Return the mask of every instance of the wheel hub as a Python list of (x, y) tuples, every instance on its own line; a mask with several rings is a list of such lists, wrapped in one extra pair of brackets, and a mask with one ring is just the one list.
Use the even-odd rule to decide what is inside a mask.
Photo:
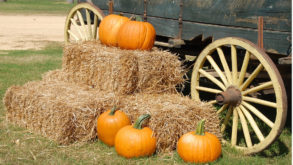
[(240, 105), (240, 104), (242, 100), (242, 96), (240, 90), (233, 86), (229, 86), (226, 90), (226, 91), (219, 93), (216, 95), (216, 99), (217, 103), (221, 105), (226, 104), (233, 105), (231, 106), (236, 106)]

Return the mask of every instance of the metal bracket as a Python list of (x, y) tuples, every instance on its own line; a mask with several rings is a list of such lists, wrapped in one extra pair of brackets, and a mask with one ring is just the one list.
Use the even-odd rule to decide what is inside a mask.
[(145, 22), (147, 21), (147, 0), (144, 0), (144, 13), (143, 17)]
[(263, 21), (263, 17), (261, 16), (259, 17), (258, 18), (258, 46), (263, 49), (263, 28), (264, 26)]
[(114, 4), (113, 0), (109, 0), (109, 4), (108, 2), (109, 8), (109, 14), (113, 14), (113, 4), (114, 6), (113, 2)]

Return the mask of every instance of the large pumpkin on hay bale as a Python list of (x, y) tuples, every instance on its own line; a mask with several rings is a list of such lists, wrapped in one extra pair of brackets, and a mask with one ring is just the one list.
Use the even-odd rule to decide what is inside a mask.
[(117, 110), (115, 105), (112, 109), (105, 112), (101, 114), (97, 120), (97, 132), (98, 138), (106, 144), (110, 146), (114, 146), (115, 138), (117, 132), (123, 127), (127, 125), (131, 125), (130, 119), (120, 110)]
[(180, 156), (183, 160), (187, 162), (198, 163), (205, 163), (215, 161), (221, 154), (221, 144), (218, 138), (214, 135), (210, 133), (204, 131), (204, 124), (205, 120), (200, 120), (198, 124), (196, 131), (194, 131), (187, 133), (180, 137), (180, 138), (177, 145), (177, 151)]
[(136, 121), (134, 125), (130, 126), (126, 126), (119, 130), (115, 138), (115, 149), (119, 155), (120, 155), (127, 158), (139, 157), (144, 156), (149, 156), (153, 154), (155, 152), (156, 148), (156, 139), (153, 135), (153, 131), (150, 128), (146, 127), (142, 128), (142, 122), (147, 119), (150, 118), (150, 114), (144, 114), (139, 117)]
[(112, 14), (110, 14), (104, 18), (100, 24), (99, 29), (99, 38), (102, 44), (104, 44), (108, 46), (117, 46), (117, 35), (120, 28), (123, 24), (129, 20), (128, 18), (123, 16)]
[(126, 49), (133, 50), (137, 49), (144, 50), (151, 50), (154, 44), (155, 40), (156, 32), (152, 24), (151, 24), (147, 22), (142, 22), (138, 19), (136, 20), (131, 20), (124, 23), (121, 27), (118, 33), (118, 46), (122, 49)]

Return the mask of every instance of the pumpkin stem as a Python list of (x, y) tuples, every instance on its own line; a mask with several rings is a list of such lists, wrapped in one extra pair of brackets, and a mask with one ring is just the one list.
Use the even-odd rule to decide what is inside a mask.
[(198, 122), (197, 127), (195, 133), (197, 135), (204, 135), (204, 131), (206, 131), (204, 129), (205, 119), (203, 119)]
[(143, 121), (151, 117), (149, 114), (144, 114), (140, 116), (136, 121), (133, 127), (136, 129), (142, 129), (142, 125)]
[(116, 105), (114, 105), (109, 114), (109, 115), (113, 116), (115, 114), (116, 110), (117, 110)]

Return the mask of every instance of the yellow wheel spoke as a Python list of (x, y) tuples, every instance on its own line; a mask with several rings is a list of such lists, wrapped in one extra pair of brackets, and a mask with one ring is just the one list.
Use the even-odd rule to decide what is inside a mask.
[(76, 21), (72, 18), (71, 17), (71, 21), (74, 26), (77, 30), (82, 40), (86, 39), (84, 37), (84, 36), (81, 31), (80, 26), (77, 25)]
[(254, 93), (258, 91), (272, 87), (273, 87), (273, 82), (271, 81), (264, 83), (260, 85), (249, 89), (242, 92), (243, 95), (248, 95), (246, 94)]
[(97, 36), (97, 31), (98, 23), (98, 19), (97, 15), (94, 15), (94, 21), (93, 32), (94, 38), (97, 38), (98, 40), (99, 36)]
[(222, 92), (221, 90), (210, 88), (198, 86), (195, 88), (198, 90), (207, 92), (212, 93), (217, 93), (215, 94)]
[(248, 127), (247, 122), (243, 114), (239, 108), (237, 106), (236, 110), (237, 109), (240, 119), (244, 135), (247, 146), (248, 147), (252, 147), (252, 143)]
[(260, 64), (258, 66), (254, 71), (248, 78), (241, 86), (240, 88), (242, 91), (246, 89), (249, 84), (256, 78), (254, 77), (258, 77), (257, 76), (263, 68), (263, 66), (264, 65)]
[(217, 51), (221, 61), (223, 67), (228, 81), (231, 85), (232, 83), (232, 78), (231, 73), (229, 67), (225, 58), (225, 56), (221, 48), (217, 48)]
[(83, 32), (86, 40), (88, 40), (88, 36), (86, 30), (86, 29), (82, 15), (80, 12), (80, 11), (77, 10), (77, 14), (80, 24), (81, 22)]
[(234, 107), (233, 114), (233, 119), (232, 128), (231, 143), (232, 146), (235, 146), (237, 142), (237, 136), (238, 120), (238, 113), (236, 109)]
[(207, 57), (207, 58), (210, 63), (216, 71), (227, 88), (228, 84), (229, 85), (226, 78), (221, 70), (213, 59), (209, 54)]
[(73, 37), (77, 42), (79, 39), (74, 33), (69, 30), (68, 29), (68, 33), (72, 36), (73, 36)]
[(246, 108), (241, 105), (239, 106), (242, 111), (243, 112), (245, 116), (248, 120), (250, 124), (257, 136), (260, 141), (263, 141), (264, 139), (264, 137), (260, 130), (255, 121), (251, 115), (246, 109)]
[(88, 9), (86, 9), (86, 15), (87, 21), (88, 31), (89, 39), (93, 39), (92, 30), (91, 24), (91, 20), (90, 15)]
[(216, 100), (212, 100), (207, 103), (209, 104), (214, 104), (218, 102)]
[(244, 101), (242, 101), (242, 105), (243, 105), (249, 110), (253, 113), (260, 119), (270, 127), (273, 128), (274, 124), (272, 121), (271, 121), (258, 110), (253, 106), (248, 103)]
[(237, 69), (237, 51), (235, 46), (233, 45), (231, 45), (231, 50), (232, 66), (232, 73), (233, 85), (237, 85), (238, 70)]
[(223, 90), (225, 90), (226, 89), (223, 83), (222, 83), (213, 76), (202, 69), (200, 69), (199, 72), (204, 76), (210, 80), (218, 86)]
[(222, 106), (217, 112), (217, 114), (219, 114), (225, 110), (226, 110), (226, 109), (228, 105), (229, 104), (226, 104)]
[(233, 108), (234, 107), (230, 106), (226, 115), (223, 123), (222, 124), (221, 128), (221, 132), (224, 132), (228, 123), (232, 113), (233, 109)]
[(250, 52), (248, 51), (246, 51), (245, 55), (241, 69), (239, 76), (238, 82), (238, 86), (240, 86), (242, 84), (245, 77), (246, 72), (248, 65), (250, 57)]
[(271, 107), (276, 108), (277, 108), (277, 104), (276, 103), (264, 100), (250, 97), (246, 96), (244, 96), (242, 97), (244, 101), (252, 102), (255, 103)]

